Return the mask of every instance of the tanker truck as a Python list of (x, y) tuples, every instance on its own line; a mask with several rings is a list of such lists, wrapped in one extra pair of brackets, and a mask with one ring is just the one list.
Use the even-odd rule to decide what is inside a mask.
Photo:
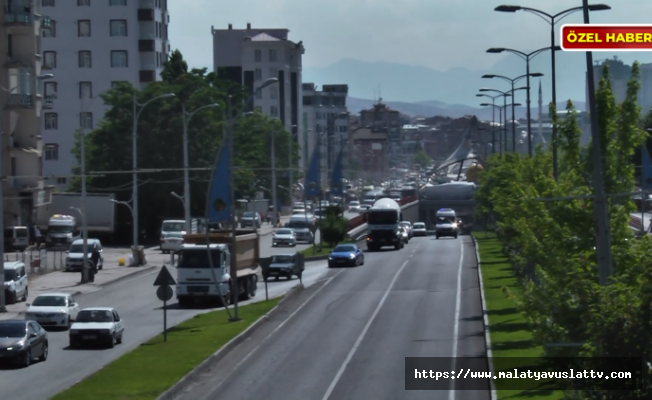
[(397, 202), (390, 198), (383, 198), (376, 201), (366, 214), (368, 230), (367, 243), (367, 247), (369, 251), (376, 251), (385, 246), (392, 246), (397, 250), (401, 249), (404, 245), (399, 230), (399, 224), (402, 219), (401, 207)]
[[(236, 235), (236, 249), (232, 249), (232, 236), (230, 231), (214, 231), (208, 234), (208, 239), (212, 261), (212, 267), (208, 257), (207, 244), (207, 237), (205, 233), (184, 235), (184, 243), (178, 253), (176, 296), (180, 306), (184, 307), (190, 306), (194, 303), (207, 301), (220, 302), (224, 299), (227, 303), (233, 303), (236, 295), (241, 300), (248, 300), (256, 295), (258, 276), (262, 271), (259, 264), (259, 237), (256, 231), (246, 230), (237, 230)], [(231, 277), (230, 258), (235, 257), (237, 277)], [(234, 286), (237, 292), (231, 293)]]

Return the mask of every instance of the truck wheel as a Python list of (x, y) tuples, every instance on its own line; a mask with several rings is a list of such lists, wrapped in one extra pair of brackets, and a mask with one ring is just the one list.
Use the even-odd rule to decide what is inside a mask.
[(184, 308), (189, 307), (190, 307), (192, 303), (190, 298), (183, 296), (185, 297), (179, 297), (177, 298), (179, 306)]
[(239, 299), (243, 301), (249, 300), (249, 296), (250, 290), (249, 288), (251, 280), (250, 277), (248, 277), (243, 279), (239, 279)]
[(397, 244), (394, 246), (395, 250), (399, 250), (400, 249), (402, 245), (401, 244)]
[(438, 240), (440, 238), (439, 235), (436, 235), (436, 239)]

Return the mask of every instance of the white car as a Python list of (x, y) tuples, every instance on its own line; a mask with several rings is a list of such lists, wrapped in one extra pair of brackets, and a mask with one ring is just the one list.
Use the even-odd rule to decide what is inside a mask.
[(351, 201), (349, 204), (349, 211), (352, 212), (356, 212), (360, 210), (360, 202), (358, 201)]
[(417, 222), (412, 225), (412, 228), (413, 236), (427, 236), (427, 231), (426, 226), (424, 222)]
[(307, 212), (305, 208), (300, 208), (294, 207), (292, 211), (292, 215), (299, 214), (306, 214)]
[(273, 233), (272, 247), (276, 247), (282, 245), (287, 245), (292, 247), (296, 246), (297, 239), (294, 230), (286, 228), (281, 228), (283, 229), (279, 229)]
[[(76, 239), (71, 245), (68, 251), (67, 251), (65, 272), (75, 271), (80, 271), (83, 264), (83, 239)], [(87, 238), (87, 259), (89, 263), (94, 246), (97, 247), (100, 255), (100, 259), (97, 267), (98, 271), (103, 269), (103, 252), (101, 242), (97, 239)]]
[(6, 304), (15, 304), (20, 299), (26, 302), (28, 295), (28, 281), (24, 262), (16, 261), (14, 262), (4, 262), (4, 287)]
[(183, 235), (182, 233), (178, 233), (169, 233), (162, 235), (160, 246), (160, 248), (163, 253), (167, 253), (179, 251), (184, 242)]
[(69, 344), (70, 348), (77, 348), (86, 343), (103, 344), (112, 349), (117, 344), (122, 343), (124, 331), (124, 323), (115, 309), (106, 307), (94, 307), (84, 309), (80, 311), (75, 322), (72, 325), (69, 332)]
[(79, 306), (75, 301), (72, 295), (65, 293), (50, 293), (37, 296), (31, 304), (27, 303), (27, 309), (25, 315), (25, 319), (35, 321), (44, 327), (55, 327), (69, 329), (79, 313)]

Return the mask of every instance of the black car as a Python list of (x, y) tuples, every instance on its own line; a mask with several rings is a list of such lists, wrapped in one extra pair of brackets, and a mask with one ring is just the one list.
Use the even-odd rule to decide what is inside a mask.
[(268, 277), (274, 277), (277, 281), (282, 276), (289, 280), (295, 275), (300, 278), (304, 269), (298, 257), (298, 254), (289, 254), (287, 255), (276, 255), (272, 256), (271, 263), (269, 267)]
[(16, 320), (5, 320), (0, 322), (0, 361), (15, 362), (27, 368), (36, 358), (40, 361), (45, 361), (48, 356), (48, 338), (47, 333), (36, 321)]

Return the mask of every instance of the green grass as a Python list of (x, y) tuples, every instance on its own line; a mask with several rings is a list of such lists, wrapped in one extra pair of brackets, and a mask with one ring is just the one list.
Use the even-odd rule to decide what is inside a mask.
[(239, 312), (242, 322), (228, 322), (228, 314), (223, 310), (201, 314), (170, 329), (167, 336), (167, 342), (163, 342), (163, 335), (157, 336), (145, 344), (124, 355), (101, 370), (72, 387), (56, 395), (52, 400), (154, 400), (230, 340), (239, 334), (278, 304), (281, 298), (240, 307)]
[[(319, 249), (319, 245), (314, 245), (306, 249), (299, 251), (303, 254), (307, 257), (328, 255), (333, 248), (334, 247), (330, 247), (325, 243), (324, 243), (320, 252)], [(313, 252), (313, 247), (314, 249), (314, 255)]]
[[(532, 359), (543, 356), (543, 348), (534, 344), (531, 332), (526, 319), (518, 310), (516, 304), (503, 292), (503, 288), (507, 288), (515, 296), (521, 295), (522, 291), (509, 260), (502, 252), (502, 246), (493, 233), (478, 233), (474, 232), (473, 235), (477, 241), (488, 317), (489, 323), (492, 354), (496, 371), (519, 369), (519, 370), (536, 369), (537, 365), (532, 365)], [(499, 400), (508, 399), (536, 399), (548, 400), (559, 399), (563, 398), (563, 392), (544, 389), (526, 391), (518, 390), (507, 390), (513, 383), (512, 379), (494, 380)], [(520, 360), (505, 360), (509, 357), (524, 358)]]

